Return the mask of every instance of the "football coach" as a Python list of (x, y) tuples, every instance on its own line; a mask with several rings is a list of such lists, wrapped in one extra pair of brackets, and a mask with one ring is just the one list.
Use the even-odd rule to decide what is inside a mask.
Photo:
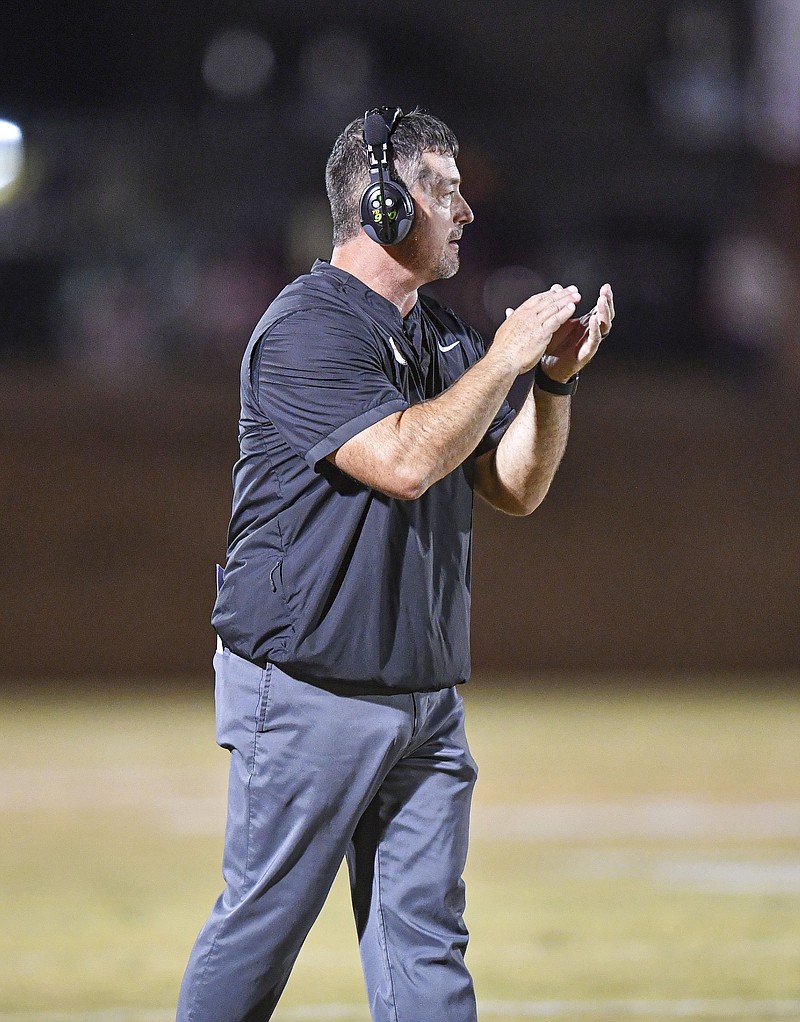
[[(473, 983), (465, 964), (464, 870), (475, 765), (467, 746), (460, 686), (470, 675), (469, 630), (473, 493), (510, 515), (529, 515), (545, 497), (564, 451), (577, 378), (610, 328), (614, 313), (611, 286), (602, 286), (593, 311), (577, 319), (578, 288), (556, 284), (510, 311), (490, 346), (454, 312), (417, 291), (428, 282), (453, 276), (459, 268), (459, 241), (474, 216), (461, 191), (456, 137), (444, 123), (423, 111), (379, 108), (350, 123), (334, 143), (325, 174), (333, 221), (333, 254), (286, 287), (263, 314), (246, 349), (241, 368), (240, 457), (236, 465), (227, 562), (214, 611), (217, 741), (232, 754), (223, 868), (226, 884), (192, 950), (178, 1004), (178, 1022), (263, 1022), (271, 1018), (303, 943), (346, 856), (364, 975), (373, 1022), (476, 1022)], [(533, 368), (533, 384), (517, 415), (505, 400), (515, 379)]]

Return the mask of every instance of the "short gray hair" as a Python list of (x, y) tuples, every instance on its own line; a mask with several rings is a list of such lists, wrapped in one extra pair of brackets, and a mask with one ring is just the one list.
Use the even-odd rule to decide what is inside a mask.
[[(357, 236), (362, 229), (360, 219), (360, 198), (369, 183), (368, 158), (363, 136), (364, 118), (360, 117), (349, 123), (336, 140), (326, 166), (326, 186), (333, 222), (333, 245), (337, 246)], [(410, 189), (417, 182), (422, 153), (431, 152), (456, 158), (458, 154), (458, 142), (452, 130), (442, 121), (423, 110), (416, 108), (401, 117), (391, 136), (390, 176)]]

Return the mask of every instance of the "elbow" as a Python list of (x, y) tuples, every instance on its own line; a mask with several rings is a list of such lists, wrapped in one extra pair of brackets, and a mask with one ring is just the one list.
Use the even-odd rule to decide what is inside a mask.
[(501, 473), (496, 453), (483, 456), (476, 463), (475, 489), (491, 507), (510, 516), (523, 517), (531, 515), (541, 504), (547, 492), (548, 486), (542, 486), (540, 480), (533, 478), (526, 478), (526, 474), (517, 472)]
[(388, 486), (384, 491), (389, 496), (399, 500), (412, 501), (421, 497), (431, 485), (429, 478), (418, 466), (408, 464), (398, 463), (395, 467)]
[(438, 478), (436, 467), (419, 451), (396, 451), (391, 463), (387, 463), (383, 480), (385, 485), (378, 488), (391, 497), (405, 501), (412, 501), (420, 498)]
[(516, 499), (508, 500), (501, 510), (510, 516), (523, 517), (531, 515), (540, 505), (542, 501), (541, 497), (521, 500)]
[(515, 494), (508, 490), (503, 490), (492, 495), (482, 494), (494, 508), (510, 516), (523, 517), (531, 515), (541, 504), (546, 493), (536, 492), (521, 494)]
[(353, 452), (348, 443), (327, 458), (337, 469), (363, 485), (393, 499), (411, 501), (420, 498), (435, 480), (429, 467), (411, 452), (404, 452), (396, 448), (381, 450), (377, 457), (374, 452), (366, 451), (367, 457), (358, 457), (358, 452)]
[(520, 516), (530, 516), (535, 511), (536, 511), (543, 501), (544, 495), (537, 495), (535, 497), (519, 503), (517, 510), (513, 510), (508, 513)]
[(516, 509), (508, 513), (520, 516), (528, 516), (534, 513), (543, 502), (547, 494), (549, 487), (544, 489), (536, 489), (519, 498), (516, 503)]

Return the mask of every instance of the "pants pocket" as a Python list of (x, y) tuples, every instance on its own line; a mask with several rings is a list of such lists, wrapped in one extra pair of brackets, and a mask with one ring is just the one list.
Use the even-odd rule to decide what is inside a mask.
[(251, 746), (254, 731), (262, 731), (266, 726), (270, 690), (271, 664), (263, 669), (225, 649), (214, 656), (215, 678), (216, 741), (221, 747), (231, 751), (236, 748), (245, 753)]
[(257, 733), (262, 733), (267, 730), (267, 722), (272, 686), (273, 665), (268, 663), (262, 674), (260, 682), (258, 706), (256, 716), (256, 729)]

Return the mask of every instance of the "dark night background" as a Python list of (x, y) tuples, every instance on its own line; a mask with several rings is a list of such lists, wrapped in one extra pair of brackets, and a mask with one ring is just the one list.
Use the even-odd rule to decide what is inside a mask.
[(531, 520), (510, 521), (476, 508), (474, 659), (482, 671), (526, 670), (786, 673), (800, 664), (798, 537), (798, 301), (800, 297), (800, 6), (788, 0), (512, 0), (472, 2), (155, 4), (7, 4), (0, 44), (0, 117), (21, 127), (22, 170), (13, 180), (14, 145), (0, 141), (0, 398), (4, 524), (0, 671), (8, 680), (99, 675), (202, 675), (208, 672), (214, 560), (223, 559), (236, 435), (238, 360), (254, 323), (282, 285), (331, 250), (322, 170), (333, 139), (346, 122), (374, 104), (422, 105), (450, 123), (461, 140), (460, 169), (477, 221), (466, 231), (459, 276), (433, 289), (490, 337), (506, 308), (556, 280), (577, 283), (587, 297), (610, 279), (619, 304), (614, 333), (580, 384), (570, 448), (547, 502)]

